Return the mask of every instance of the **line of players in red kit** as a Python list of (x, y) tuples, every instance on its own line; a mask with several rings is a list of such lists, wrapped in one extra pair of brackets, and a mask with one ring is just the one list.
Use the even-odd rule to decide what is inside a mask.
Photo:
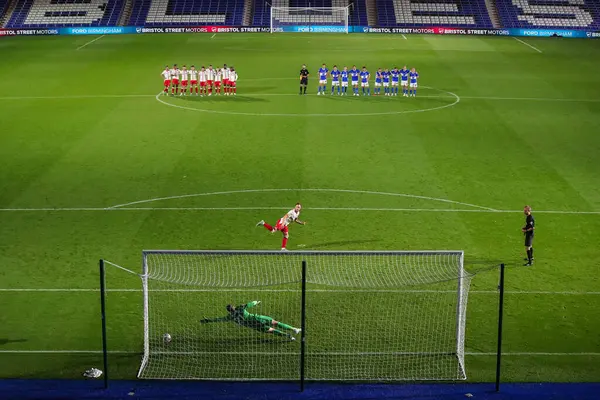
[(237, 73), (233, 67), (228, 67), (225, 63), (223, 68), (214, 68), (211, 64), (206, 69), (203, 65), (198, 71), (193, 64), (189, 70), (184, 64), (180, 70), (176, 63), (171, 69), (168, 64), (161, 73), (164, 81), (163, 95), (169, 95), (169, 87), (172, 95), (186, 96), (189, 88), (189, 95), (211, 96), (212, 94), (219, 95), (223, 92), (224, 95), (236, 95), (237, 91), (236, 84), (238, 77)]

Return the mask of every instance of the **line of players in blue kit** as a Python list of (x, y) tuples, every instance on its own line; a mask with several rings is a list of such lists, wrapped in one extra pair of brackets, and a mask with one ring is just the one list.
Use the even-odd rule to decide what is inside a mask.
[[(347, 95), (348, 87), (352, 86), (353, 96), (360, 96), (359, 89), (359, 85), (362, 90), (362, 96), (371, 96), (371, 90), (369, 82), (371, 75), (364, 65), (360, 70), (354, 65), (351, 70), (344, 66), (340, 71), (335, 64), (330, 71), (324, 63), (318, 72), (319, 78), (319, 85), (317, 95), (326, 95), (327, 89), (328, 78), (331, 77), (331, 95), (334, 95), (337, 87), (337, 94), (342, 96)], [(402, 69), (394, 68), (392, 70), (379, 68), (375, 73), (375, 79), (373, 91), (373, 95), (381, 95), (382, 86), (384, 96), (397, 96), (399, 92), (399, 87), (402, 87), (402, 95), (405, 97), (416, 97), (419, 75), (415, 68), (409, 69), (404, 65)]]

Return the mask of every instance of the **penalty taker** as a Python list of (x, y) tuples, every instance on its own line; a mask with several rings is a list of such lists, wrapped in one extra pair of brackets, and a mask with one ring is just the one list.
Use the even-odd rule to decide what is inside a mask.
[[(301, 332), (301, 329), (293, 327), (293, 326), (277, 321), (271, 317), (263, 315), (249, 313), (247, 309), (251, 308), (261, 303), (260, 301), (251, 301), (251, 302), (237, 306), (227, 305), (226, 308), (229, 314), (223, 317), (208, 319), (210, 318), (204, 318), (199, 323), (225, 322), (233, 322), (241, 326), (247, 327), (261, 332), (278, 336), (284, 336), (292, 341), (296, 340), (294, 336), (287, 332), (282, 331), (284, 330), (291, 331), (297, 334)], [(278, 328), (284, 329), (282, 330), (276, 328)]]

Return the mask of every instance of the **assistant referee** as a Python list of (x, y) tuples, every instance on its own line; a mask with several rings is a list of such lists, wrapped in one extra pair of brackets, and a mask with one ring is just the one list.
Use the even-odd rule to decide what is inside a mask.
[(531, 212), (531, 208), (528, 204), (524, 208), (524, 213), (526, 217), (526, 221), (525, 226), (521, 229), (525, 236), (525, 248), (527, 256), (527, 262), (524, 266), (531, 266), (533, 262), (533, 249), (532, 245), (534, 236), (535, 225), (535, 221), (533, 216)]
[(302, 94), (306, 95), (306, 93), (308, 82), (309, 72), (306, 68), (306, 65), (302, 65), (302, 69), (300, 71), (300, 90), (299, 94), (302, 95)]

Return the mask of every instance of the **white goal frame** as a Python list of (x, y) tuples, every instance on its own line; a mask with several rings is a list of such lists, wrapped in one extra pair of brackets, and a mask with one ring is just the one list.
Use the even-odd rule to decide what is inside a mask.
[[(270, 10), (270, 33), (282, 32), (278, 27), (289, 26), (298, 26), (297, 32), (302, 32), (306, 33), (310, 32), (331, 33), (349, 33), (349, 10), (350, 6), (342, 7), (284, 7), (272, 6)], [(331, 28), (334, 26), (344, 27), (343, 31), (337, 31)], [(319, 29), (318, 26), (323, 26), (323, 29)]]
[[(378, 257), (421, 257), (432, 256), (436, 258), (452, 257), (455, 262), (446, 265), (453, 268), (445, 268), (445, 276), (440, 275), (440, 282), (449, 282), (453, 290), (440, 290), (451, 298), (455, 296), (456, 305), (455, 324), (455, 345), (445, 353), (394, 353), (398, 356), (433, 355), (443, 355), (453, 357), (456, 361), (455, 367), (456, 375), (451, 377), (435, 378), (386, 378), (380, 379), (376, 377), (346, 378), (332, 378), (308, 375), (306, 380), (339, 380), (348, 381), (359, 380), (363, 381), (376, 380), (400, 381), (449, 380), (466, 380), (465, 355), (466, 310), (471, 276), (464, 268), (464, 252), (447, 250), (437, 251), (297, 251), (286, 253), (275, 251), (250, 251), (244, 250), (228, 251), (178, 250), (143, 250), (143, 272), (141, 276), (143, 289), (143, 325), (144, 351), (137, 377), (143, 379), (183, 379), (212, 380), (216, 378), (149, 376), (144, 373), (153, 351), (150, 338), (151, 312), (149, 308), (149, 287), (150, 281), (165, 282), (175, 285), (203, 286), (207, 283), (201, 279), (186, 283), (181, 280), (182, 276), (177, 271), (163, 270), (154, 272), (148, 262), (148, 256), (174, 257), (179, 256), (220, 257), (224, 256), (239, 257), (287, 257), (298, 263), (298, 271), (302, 270), (302, 281), (311, 284), (343, 287), (348, 283), (333, 275), (314, 273), (306, 273), (306, 259), (325, 257)], [(394, 279), (405, 280), (404, 272), (399, 271), (398, 276), (386, 278), (395, 288)], [(381, 281), (377, 279), (371, 281), (367, 279), (365, 285), (378, 288)], [(278, 378), (242, 378), (233, 380), (278, 380)], [(422, 284), (419, 277), (414, 281), (409, 278), (408, 286)], [(418, 292), (436, 292), (436, 290), (413, 291), (409, 289), (405, 293)], [(309, 363), (311, 355), (309, 351), (306, 356)], [(310, 294), (312, 289), (307, 289), (306, 293)], [(220, 287), (228, 288), (229, 284)], [(383, 293), (387, 292), (384, 285)], [(455, 314), (451, 311), (448, 315)], [(250, 281), (250, 285), (256, 284)], [(222, 380), (232, 380), (227, 378)]]

